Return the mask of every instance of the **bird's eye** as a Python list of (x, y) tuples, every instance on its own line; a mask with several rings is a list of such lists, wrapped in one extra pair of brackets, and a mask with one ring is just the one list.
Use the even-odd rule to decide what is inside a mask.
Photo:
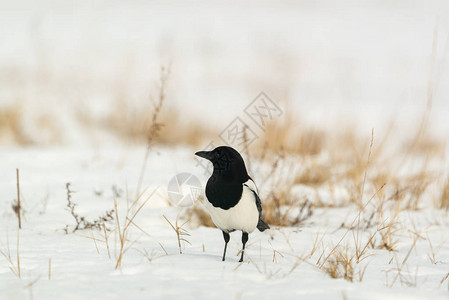
[(216, 157), (219, 157), (220, 156), (220, 152), (218, 151), (216, 151), (215, 154)]

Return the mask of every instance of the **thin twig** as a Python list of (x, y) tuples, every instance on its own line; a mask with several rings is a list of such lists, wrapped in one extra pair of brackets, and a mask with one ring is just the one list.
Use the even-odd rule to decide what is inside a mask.
[(20, 230), (21, 228), (21, 209), (20, 192), (19, 175), (19, 170), (17, 167), (16, 171), (17, 183), (17, 208), (18, 224)]
[(104, 222), (103, 225), (103, 226), (105, 238), (106, 245), (107, 247), (108, 256), (111, 260), (110, 247), (109, 249), (108, 236), (106, 231), (106, 227)]
[(175, 232), (177, 236), (178, 247), (179, 249), (180, 254), (182, 254), (181, 240), (189, 244), (191, 243), (183, 236), (190, 236), (190, 235), (187, 230), (186, 230), (182, 227), (188, 222), (183, 223), (180, 227), (178, 224), (178, 219), (176, 219), (175, 225), (172, 224), (164, 214), (163, 216), (164, 218), (169, 224)]
[[(370, 163), (370, 159), (372, 151), (374, 138), (374, 128), (372, 128), (371, 136), (371, 140), (369, 150), (367, 161), (366, 165), (362, 184), (360, 194), (360, 206), (363, 202), (363, 197), (365, 186), (367, 175), (368, 168)], [(357, 226), (357, 231), (355, 244), (356, 250), (357, 262), (359, 262), (359, 257), (360, 259), (361, 253), (359, 256), (359, 244), (360, 224), (360, 219), (361, 215), (359, 213), (358, 217)]]
[(17, 258), (17, 271), (18, 277), (20, 280), (21, 276), (21, 272), (20, 261), (19, 246), (20, 234), (19, 235), (20, 231), (19, 229), (17, 232), (17, 248), (16, 252)]
[(163, 66), (161, 69), (158, 103), (155, 106), (150, 126), (149, 126), (147, 134), (147, 145), (142, 165), (140, 173), (136, 190), (136, 199), (138, 198), (143, 180), (147, 163), (148, 158), (150, 153), (150, 150), (153, 144), (154, 140), (158, 136), (163, 124), (158, 123), (158, 117), (162, 107), (164, 101), (166, 96), (165, 93), (166, 86), (169, 74), (170, 74), (170, 68), (165, 69)]
[(99, 251), (96, 241), (96, 240), (94, 236), (92, 229), (91, 232), (92, 238), (93, 240), (98, 254), (100, 254)]
[(51, 258), (49, 258), (48, 269), (48, 280), (51, 280)]

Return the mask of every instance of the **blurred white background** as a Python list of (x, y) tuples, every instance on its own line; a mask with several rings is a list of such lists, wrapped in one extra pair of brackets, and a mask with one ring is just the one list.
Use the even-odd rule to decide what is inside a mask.
[[(157, 93), (157, 83), (161, 65), (170, 66), (171, 71), (166, 103), (170, 110), (181, 112), (179, 118), (201, 120), (219, 130), (240, 113), (261, 90), (286, 108), (288, 102), (299, 119), (318, 127), (334, 126), (342, 122), (354, 125), (369, 135), (371, 128), (386, 128), (393, 120), (397, 126), (407, 130), (418, 123), (426, 107), (429, 82), (433, 92), (431, 126), (439, 134), (449, 134), (449, 123), (446, 119), (449, 112), (449, 75), (447, 57), (449, 50), (449, 1), (327, 1), (183, 1), (79, 1), (27, 1), (0, 1), (0, 110), (17, 105), (22, 115), (20, 124), (37, 143), (52, 140), (39, 129), (41, 123), (51, 122), (61, 133), (63, 143), (73, 143), (85, 139), (86, 133), (78, 115), (87, 115), (91, 118), (105, 118), (121, 101), (136, 110), (152, 105), (148, 96)], [(7, 144), (10, 139), (0, 136), (0, 141)]]

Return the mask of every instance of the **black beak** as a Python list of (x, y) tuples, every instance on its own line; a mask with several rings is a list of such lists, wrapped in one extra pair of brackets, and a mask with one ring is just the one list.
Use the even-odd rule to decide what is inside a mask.
[(195, 155), (196, 155), (203, 158), (210, 160), (211, 160), (212, 157), (211, 152), (212, 151), (198, 151), (200, 152), (196, 152)]

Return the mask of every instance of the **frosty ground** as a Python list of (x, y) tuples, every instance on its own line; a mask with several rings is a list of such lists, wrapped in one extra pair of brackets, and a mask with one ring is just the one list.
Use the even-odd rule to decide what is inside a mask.
[[(449, 8), (445, 0), (416, 3), (409, 1), (303, 1), (264, 1), (224, 4), (218, 1), (174, 1), (169, 5), (156, 1), (22, 1), (1, 2), (0, 16), (0, 250), (0, 299), (204, 299), (273, 299), (284, 298), (331, 299), (448, 299), (449, 229), (449, 156), (447, 152), (449, 75), (447, 67)], [(218, 228), (204, 227), (192, 214), (168, 201), (167, 184), (177, 173), (186, 172), (196, 175), (204, 187), (207, 177), (193, 156), (237, 118), (262, 90), (285, 111), (270, 134), (251, 123), (261, 145), (266, 141), (281, 147), (269, 149), (273, 157), (280, 156), (280, 148), (293, 144), (288, 168), (279, 170), (270, 177), (278, 182), (266, 184), (267, 168), (254, 168), (250, 174), (258, 184), (267, 213), (270, 190), (289, 178), (303, 175), (289, 172), (304, 169), (307, 178), (290, 189), (299, 203), (312, 203), (311, 211), (294, 206), (292, 212), (304, 216), (296, 225), (274, 226), (267, 232), (251, 233), (244, 262), (239, 264), (240, 233), (232, 233), (226, 262), (221, 261), (224, 241)], [(121, 265), (117, 266), (120, 249), (119, 235), (127, 221), (125, 215), (135, 196), (145, 151), (146, 129), (160, 91), (161, 65), (171, 69), (160, 120), (165, 126), (151, 151), (142, 185), (146, 192), (132, 212), (154, 192), (130, 224)], [(118, 205), (119, 225), (115, 213), (104, 227), (73, 231), (76, 223), (67, 205), (67, 182), (77, 214), (91, 223)], [(22, 227), (18, 236), (17, 217), (13, 209), (17, 197), (16, 167), (20, 172), (20, 188), (23, 212)], [(168, 222), (177, 223), (189, 232), (179, 251), (177, 235)], [(372, 163), (366, 162), (371, 128), (375, 128)], [(354, 173), (335, 181), (333, 176), (353, 167)], [(318, 187), (313, 176), (323, 176)], [(361, 196), (348, 195), (348, 191), (361, 192)], [(367, 184), (359, 187), (367, 172)], [(410, 195), (415, 202), (407, 205)]]
[[(401, 226), (396, 234), (398, 240), (397, 251), (391, 252), (384, 249), (369, 249), (369, 255), (361, 262), (355, 265), (354, 282), (332, 278), (316, 264), (343, 237), (353, 246), (351, 233), (347, 229), (356, 217), (359, 209), (354, 205), (337, 208), (315, 208), (312, 216), (296, 227), (275, 227), (264, 233), (251, 233), (244, 263), (238, 263), (238, 252), (241, 246), (239, 233), (232, 233), (227, 262), (222, 262), (223, 239), (219, 229), (185, 224), (189, 234), (180, 254), (175, 233), (163, 216), (174, 223), (184, 210), (168, 203), (167, 183), (176, 173), (189, 172), (199, 177), (203, 185), (206, 179), (203, 170), (197, 167), (193, 154), (196, 149), (157, 147), (151, 152), (143, 184), (150, 191), (157, 190), (137, 216), (128, 236), (130, 249), (125, 253), (121, 267), (115, 269), (118, 245), (115, 221), (105, 224), (109, 230), (110, 259), (102, 230), (81, 230), (71, 233), (75, 223), (67, 208), (66, 182), (71, 183), (73, 201), (79, 214), (93, 220), (107, 210), (114, 208), (113, 194), (116, 195), (122, 225), (126, 206), (126, 194), (133, 196), (145, 149), (115, 146), (95, 149), (55, 148), (2, 149), (1, 198), (0, 249), (6, 253), (9, 247), (12, 264), (2, 256), (0, 262), (0, 288), (3, 299), (146, 299), (150, 298), (171, 299), (211, 299), (269, 299), (280, 298), (337, 299), (448, 299), (448, 279), (444, 280), (448, 270), (449, 256), (448, 230), (449, 224), (447, 211), (430, 208), (422, 210), (401, 212), (399, 218)], [(19, 248), (21, 280), (12, 272), (17, 266), (17, 219), (11, 207), (12, 200), (16, 198), (16, 167), (20, 169), (20, 181), (24, 213)], [(361, 230), (360, 235), (366, 239), (372, 232)], [(68, 234), (64, 230), (68, 224)]]

